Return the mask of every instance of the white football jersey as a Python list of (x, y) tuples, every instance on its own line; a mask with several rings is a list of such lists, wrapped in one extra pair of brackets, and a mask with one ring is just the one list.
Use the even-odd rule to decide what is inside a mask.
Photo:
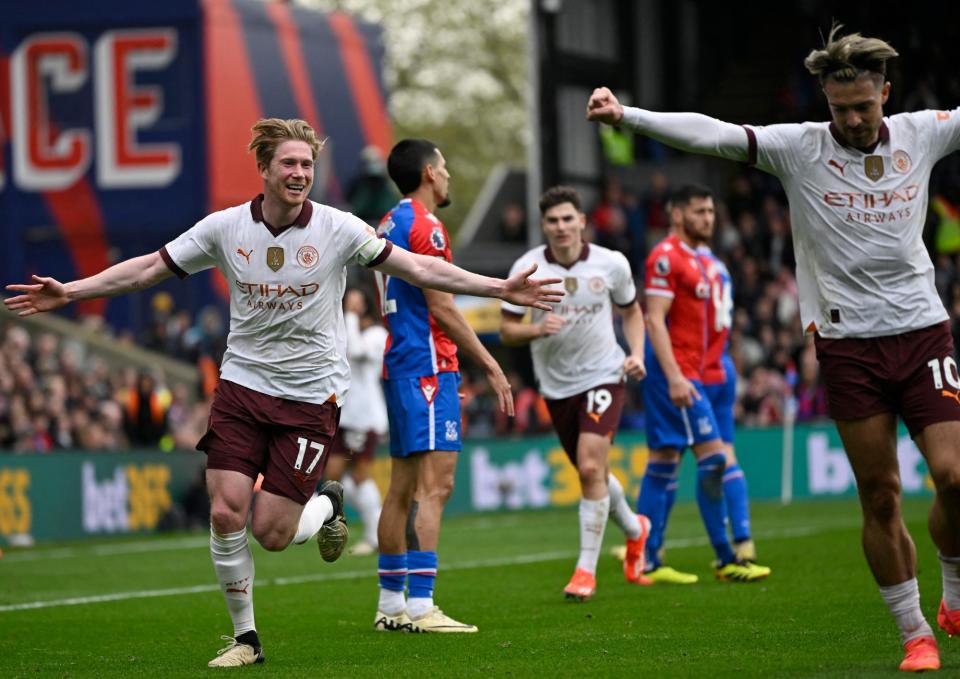
[(352, 312), (346, 312), (344, 316), (347, 335), (347, 351), (351, 374), (351, 385), (349, 395), (345, 398), (341, 412), (340, 427), (362, 431), (373, 431), (379, 435), (385, 434), (388, 429), (388, 418), (381, 380), (384, 353), (388, 332), (382, 325), (374, 324), (361, 331), (358, 316)]
[[(627, 306), (636, 300), (637, 294), (629, 263), (621, 253), (597, 245), (585, 243), (579, 260), (568, 268), (557, 262), (546, 246), (534, 248), (518, 259), (510, 270), (511, 276), (534, 263), (538, 264), (537, 277), (562, 277), (566, 295), (550, 312), (532, 309), (532, 322), (539, 323), (549, 312), (561, 316), (567, 322), (557, 334), (534, 339), (531, 343), (531, 353), (540, 391), (545, 398), (558, 399), (574, 396), (600, 384), (616, 383), (623, 379), (624, 352), (617, 342), (613, 326), (612, 305)], [(501, 310), (523, 316), (527, 308), (503, 302)]]
[(953, 111), (922, 111), (885, 117), (878, 145), (870, 154), (844, 144), (829, 123), (784, 124), (746, 129), (749, 140), (749, 162), (779, 178), (788, 196), (792, 224), (802, 322), (807, 332), (818, 331), (824, 338), (889, 336), (934, 325), (948, 318), (934, 285), (934, 268), (921, 238), (927, 212), (929, 175), (936, 161), (960, 147), (960, 109)]
[(211, 214), (161, 249), (161, 256), (180, 278), (215, 266), (223, 273), (230, 288), (230, 329), (221, 368), (221, 377), (256, 391), (289, 400), (322, 403), (334, 396), (340, 406), (350, 383), (341, 301), (344, 294), (347, 264), (371, 265), (383, 260), (388, 253), (387, 246), (363, 221), (348, 213), (307, 200), (295, 224), (277, 230), (263, 221), (261, 196), (251, 202)]

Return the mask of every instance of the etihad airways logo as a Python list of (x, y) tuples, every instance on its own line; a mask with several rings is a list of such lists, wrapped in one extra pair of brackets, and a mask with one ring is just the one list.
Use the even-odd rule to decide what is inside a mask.
[(303, 308), (303, 298), (311, 296), (318, 292), (320, 285), (316, 283), (299, 285), (269, 284), (235, 281), (235, 285), (242, 295), (246, 296), (245, 302), (248, 308), (287, 310), (299, 310)]
[(871, 192), (845, 192), (829, 191), (824, 194), (823, 199), (826, 204), (835, 207), (844, 207), (868, 209), (873, 208), (888, 208), (899, 203), (907, 203), (916, 199), (920, 193), (920, 185), (912, 184), (905, 187), (894, 190)]

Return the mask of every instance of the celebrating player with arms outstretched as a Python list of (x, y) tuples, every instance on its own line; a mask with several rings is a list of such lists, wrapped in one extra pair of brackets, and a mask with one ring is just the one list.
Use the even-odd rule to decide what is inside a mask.
[(960, 633), (960, 396), (960, 385), (948, 317), (935, 288), (933, 266), (922, 241), (931, 169), (938, 159), (960, 148), (960, 110), (915, 112), (883, 117), (891, 86), (885, 77), (887, 61), (898, 54), (887, 42), (854, 34), (840, 37), (836, 26), (831, 32), (824, 48), (811, 51), (804, 64), (820, 81), (831, 112), (831, 122), (742, 127), (694, 113), (660, 113), (622, 106), (608, 88), (595, 89), (587, 105), (588, 120), (625, 125), (677, 148), (755, 164), (780, 179), (790, 203), (802, 321), (808, 332), (816, 333), (817, 354), (823, 368), (829, 406), (855, 475), (863, 512), (863, 546), (869, 565), (900, 630), (906, 653), (900, 669), (917, 671), (940, 668), (939, 654), (934, 636), (919, 607), (915, 548), (901, 517), (899, 468), (896, 452), (897, 415), (901, 416), (927, 461), (936, 491), (928, 525), (942, 565), (943, 595), (937, 621), (951, 636)]
[[(627, 536), (624, 570), (628, 582), (649, 584), (643, 576), (643, 549), (650, 521), (631, 512), (624, 498), (623, 488), (607, 467), (608, 452), (619, 423), (625, 396), (625, 377), (644, 378), (646, 371), (643, 358), (644, 324), (629, 263), (622, 254), (582, 241), (586, 221), (577, 192), (570, 187), (555, 187), (546, 191), (540, 198), (541, 221), (547, 244), (527, 252), (513, 264), (513, 271), (523, 270), (532, 262), (558, 277), (562, 275), (568, 296), (565, 303), (549, 313), (536, 312), (529, 324), (523, 321), (524, 310), (508, 302), (502, 306), (501, 336), (506, 344), (530, 343), (535, 373), (564, 450), (579, 473), (582, 490), (580, 506), (580, 554), (574, 574), (564, 591), (569, 599), (589, 600), (596, 591), (596, 565), (608, 515), (612, 516)], [(631, 352), (627, 356), (616, 341), (611, 314), (613, 304), (622, 315), (624, 332)]]
[(63, 284), (55, 279), (35, 276), (32, 284), (6, 286), (19, 294), (5, 300), (7, 308), (24, 316), (59, 308), (75, 300), (112, 296), (149, 287), (175, 274), (181, 277), (217, 266), (231, 284), (230, 331), (208, 430), (197, 446), (207, 453), (206, 480), (211, 499), (211, 555), (235, 630), (227, 645), (208, 665), (216, 667), (262, 663), (263, 653), (254, 622), (252, 592), (255, 567), (245, 531), (256, 479), (262, 472), (264, 480), (252, 513), (252, 533), (266, 550), (279, 551), (317, 535), (321, 554), (329, 562), (339, 557), (347, 540), (340, 484), (320, 495), (313, 495), (337, 426), (338, 410), (350, 383), (341, 305), (348, 263), (364, 265), (425, 287), (497, 298), (546, 309), (563, 294), (544, 287), (557, 281), (530, 279), (533, 267), (505, 281), (473, 274), (438, 259), (412, 254), (377, 237), (373, 230), (355, 216), (308, 200), (320, 144), (313, 129), (302, 120), (263, 119), (255, 124), (251, 143), (264, 191), (250, 202), (209, 215), (159, 251), (121, 262), (91, 277)]

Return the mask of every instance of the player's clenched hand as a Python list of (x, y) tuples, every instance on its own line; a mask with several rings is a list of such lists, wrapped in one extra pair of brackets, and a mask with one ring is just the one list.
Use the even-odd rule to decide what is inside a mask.
[(540, 336), (551, 336), (557, 334), (566, 323), (567, 321), (562, 317), (552, 313), (547, 315), (539, 325), (540, 327)]
[(625, 374), (630, 377), (640, 380), (644, 379), (646, 375), (646, 370), (643, 357), (630, 355), (625, 358), (623, 367)]
[(682, 376), (675, 379), (671, 379), (668, 386), (669, 396), (673, 404), (678, 408), (691, 407), (695, 401), (701, 398), (695, 386), (689, 380)]
[(515, 413), (514, 404), (514, 399), (510, 383), (498, 365), (495, 369), (490, 369), (487, 374), (487, 380), (494, 392), (496, 393), (500, 410), (509, 416), (513, 417)]
[(20, 316), (27, 316), (42, 312), (54, 310), (65, 305), (70, 301), (66, 293), (64, 285), (55, 279), (47, 277), (41, 277), (33, 275), (34, 284), (13, 284), (5, 286), (8, 291), (24, 293), (19, 295), (5, 299), (4, 303), (9, 311), (16, 312)]
[(594, 90), (589, 99), (587, 106), (587, 118), (589, 121), (605, 123), (612, 125), (618, 124), (623, 117), (623, 107), (613, 93), (606, 87), (601, 87)]
[(527, 269), (518, 273), (506, 280), (500, 298), (513, 304), (532, 307), (547, 311), (552, 309), (551, 305), (559, 302), (564, 294), (564, 290), (548, 287), (562, 282), (561, 278), (535, 279), (529, 278), (537, 269), (535, 262)]

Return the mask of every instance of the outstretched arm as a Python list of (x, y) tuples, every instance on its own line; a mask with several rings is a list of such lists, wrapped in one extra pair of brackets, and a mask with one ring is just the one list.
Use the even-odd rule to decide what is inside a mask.
[(8, 284), (5, 289), (22, 294), (3, 300), (6, 307), (22, 317), (59, 308), (73, 301), (114, 296), (150, 287), (173, 275), (157, 251), (118, 263), (93, 276), (64, 284), (52, 278), (33, 275), (33, 284)]
[(396, 276), (418, 287), (460, 294), (497, 298), (522, 306), (530, 306), (549, 311), (552, 304), (558, 303), (564, 294), (562, 290), (548, 287), (562, 282), (560, 278), (540, 279), (529, 278), (536, 270), (536, 264), (504, 280), (472, 273), (438, 258), (412, 253), (394, 245), (386, 259), (371, 268), (392, 276)]
[(500, 366), (481, 342), (456, 305), (452, 294), (429, 289), (423, 290), (430, 314), (441, 328), (469, 358), (483, 368), (488, 382), (497, 396), (500, 410), (510, 416), (514, 416), (514, 401), (511, 387)]
[(744, 161), (748, 160), (748, 138), (744, 127), (721, 121), (698, 113), (664, 113), (622, 106), (613, 93), (605, 86), (594, 90), (587, 104), (587, 120), (614, 125), (621, 124), (670, 146), (688, 152), (711, 155), (731, 160)]

